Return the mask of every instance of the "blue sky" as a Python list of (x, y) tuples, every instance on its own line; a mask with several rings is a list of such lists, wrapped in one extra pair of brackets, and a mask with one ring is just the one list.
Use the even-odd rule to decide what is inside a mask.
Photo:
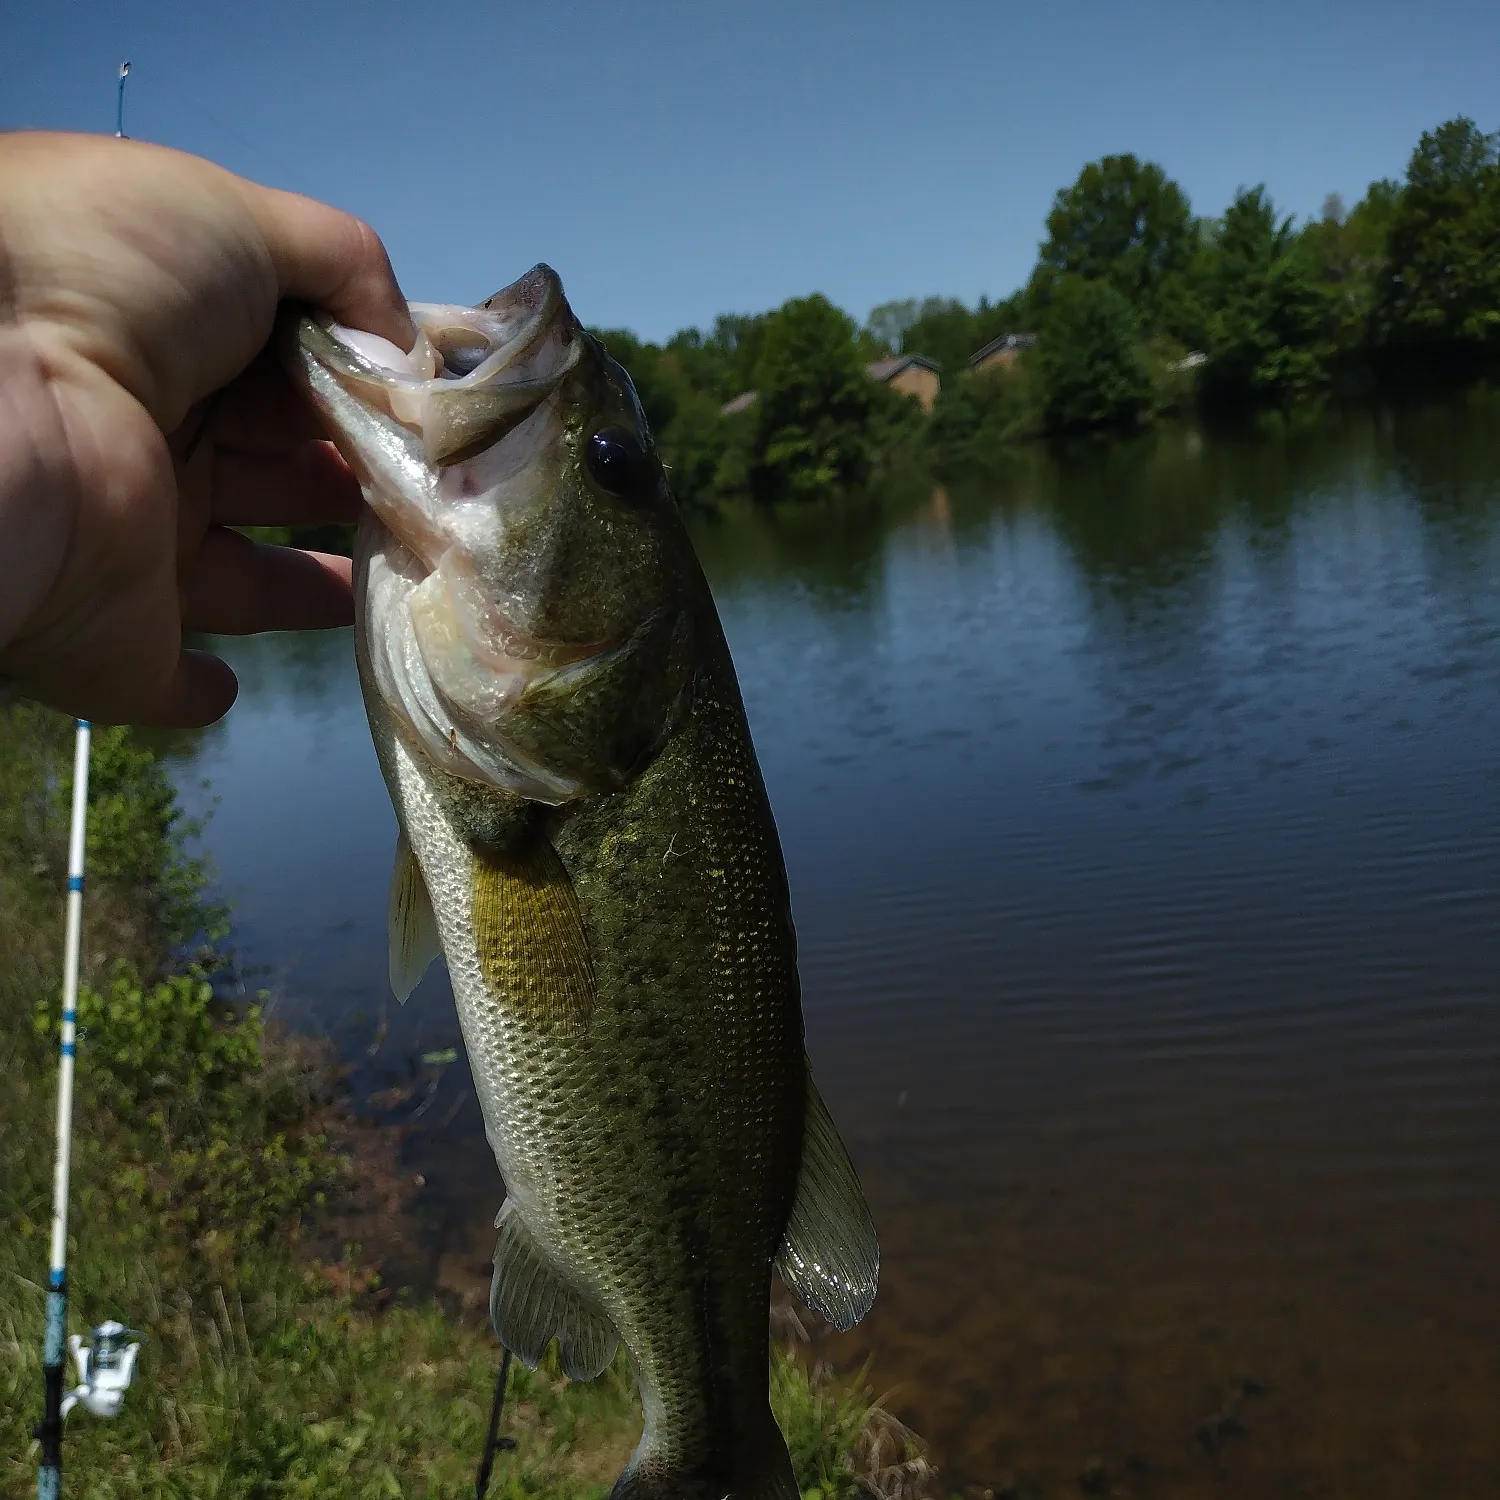
[(1330, 190), (1355, 200), (1374, 176), (1399, 175), (1420, 131), (1460, 112), (1500, 129), (1500, 4), (1197, 0), (851, 3), (528, 4), (314, 0), (249, 3), (51, 3), (8, 7), (1, 31), (0, 124), (112, 131), (115, 64), (129, 57), (128, 133), (198, 152), (256, 179), (320, 196), (368, 217), (385, 239), (410, 297), (477, 301), (543, 258), (558, 267), (581, 318), (654, 336), (818, 290), (862, 318), (875, 303), (908, 295), (1003, 296), (1027, 276), (1052, 194), (1095, 156), (1125, 150), (1162, 162), (1204, 214), (1220, 212), (1238, 185), (1264, 181), (1285, 211), (1312, 215)]

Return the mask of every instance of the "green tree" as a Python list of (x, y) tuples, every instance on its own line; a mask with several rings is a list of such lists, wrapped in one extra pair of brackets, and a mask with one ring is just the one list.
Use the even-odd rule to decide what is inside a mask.
[(680, 372), (658, 346), (643, 341), (627, 330), (593, 330), (611, 356), (625, 368), (632, 380), (653, 433), (659, 440), (669, 429), (677, 412), (686, 384)]
[(708, 341), (718, 359), (722, 360), (726, 379), (721, 389), (724, 400), (757, 387), (757, 374), (768, 325), (774, 313), (721, 315), (716, 319), (713, 331)]
[(1052, 287), (1038, 347), (1032, 355), (1042, 385), (1044, 418), (1048, 428), (1055, 431), (1097, 427), (1136, 419), (1149, 408), (1153, 387), (1140, 347), (1139, 326), (1128, 302), (1110, 281), (1071, 274), (1060, 277)]
[(788, 301), (767, 319), (759, 352), (756, 386), (760, 392), (750, 478), (758, 496), (767, 499), (814, 499), (837, 489), (864, 482), (872, 472), (878, 445), (871, 425), (886, 390), (865, 375), (853, 321), (821, 295)]
[(1329, 295), (1337, 342), (1345, 353), (1352, 353), (1368, 339), (1378, 282), (1386, 264), (1389, 230), (1400, 195), (1400, 184), (1386, 178), (1371, 184), (1363, 199), (1346, 213), (1338, 195), (1329, 195), (1320, 218), (1307, 224), (1299, 236), (1302, 253)]
[(1500, 164), (1499, 137), (1481, 132), (1472, 120), (1460, 117), (1424, 133), (1410, 160), (1404, 186), (1392, 218), (1376, 317), (1381, 341), (1393, 345), (1427, 344), (1439, 350), (1500, 350)]
[(1400, 199), (1400, 184), (1389, 178), (1371, 183), (1364, 196), (1344, 221), (1344, 268), (1350, 277), (1364, 277), (1373, 282), (1388, 253), (1390, 231)]
[(684, 388), (669, 429), (657, 439), (657, 445), (672, 493), (680, 504), (692, 504), (706, 501), (713, 493), (722, 448), (721, 421), (717, 399), (699, 392)]
[(726, 421), (721, 414), (726, 390), (737, 389), (737, 367), (744, 362), (740, 334), (765, 322), (763, 318), (725, 319), (707, 336), (695, 329), (681, 330), (662, 347), (642, 341), (624, 329), (595, 332), (632, 377), (666, 468), (674, 495), (681, 503), (708, 505), (745, 487), (744, 424)]
[(1016, 365), (962, 373), (944, 382), (927, 426), (928, 452), (942, 472), (960, 472), (977, 467), (992, 467), (1000, 462), (1006, 445), (1037, 435), (1042, 427), (1040, 384), (1028, 355), (1021, 358)]
[(865, 326), (868, 333), (884, 347), (887, 353), (895, 353), (901, 349), (903, 336), (921, 315), (923, 303), (916, 297), (882, 303), (872, 309), (867, 318)]
[(695, 327), (677, 331), (662, 348), (663, 360), (686, 389), (707, 394), (722, 400), (728, 398), (722, 394), (730, 382), (728, 363), (722, 348)]
[(1295, 234), (1291, 218), (1280, 219), (1263, 185), (1239, 192), (1221, 222), (1211, 258), (1209, 344), (1212, 357), (1210, 386), (1222, 397), (1287, 400), (1304, 395), (1327, 382), (1337, 350), (1335, 335), (1336, 308), (1310, 248)]
[(898, 348), (901, 353), (917, 353), (933, 360), (945, 371), (955, 372), (964, 368), (969, 357), (983, 341), (978, 337), (975, 313), (959, 300), (933, 297), (925, 300), (916, 319), (905, 329)]
[(1158, 165), (1127, 154), (1107, 156), (1084, 167), (1073, 185), (1057, 193), (1046, 222), (1048, 237), (1042, 244), (1032, 290), (1042, 302), (1048, 301), (1059, 278), (1069, 276), (1108, 281), (1124, 296), (1148, 331), (1171, 323), (1166, 313), (1175, 281), (1179, 298), (1199, 241), (1188, 198)]

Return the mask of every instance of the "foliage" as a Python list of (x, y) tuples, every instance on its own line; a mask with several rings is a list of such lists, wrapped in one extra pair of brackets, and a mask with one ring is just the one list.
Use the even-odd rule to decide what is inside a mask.
[(885, 1410), (864, 1382), (844, 1385), (835, 1382), (825, 1367), (810, 1371), (791, 1359), (779, 1359), (772, 1367), (772, 1404), (784, 1435), (805, 1500), (863, 1500), (872, 1495), (892, 1498), (923, 1495), (934, 1473), (922, 1455), (920, 1442)]
[(1188, 416), (1194, 412), (1200, 393), (1200, 367), (1204, 356), (1167, 335), (1158, 335), (1144, 340), (1139, 349), (1140, 358), (1147, 375), (1150, 391), (1149, 414), (1155, 416), (1170, 414)]
[(1336, 194), (1326, 199), (1321, 216), (1304, 227), (1299, 236), (1301, 252), (1330, 298), (1336, 339), (1342, 354), (1350, 353), (1368, 341), (1378, 280), (1384, 272), (1390, 226), (1399, 198), (1401, 186), (1388, 178), (1372, 183), (1363, 199), (1348, 213)]
[(1048, 236), (1041, 247), (1034, 287), (1041, 302), (1049, 301), (1062, 277), (1109, 281), (1136, 311), (1144, 327), (1151, 329), (1162, 323), (1166, 293), (1186, 275), (1195, 250), (1196, 233), (1188, 198), (1156, 163), (1141, 163), (1133, 154), (1107, 156), (1086, 165), (1072, 186), (1058, 192), (1046, 222)]
[(1134, 420), (1150, 408), (1152, 393), (1150, 375), (1141, 352), (1139, 328), (1128, 301), (1109, 281), (1068, 274), (1054, 283), (1034, 360), (1043, 389), (1043, 410), (1048, 428), (1055, 431), (1092, 428)]
[[(205, 869), (201, 861), (184, 854), (184, 842), (197, 834), (196, 826), (182, 814), (165, 767), (124, 727), (94, 729), (91, 742), (86, 861), (90, 876), (132, 890), (150, 913), (152, 937), (169, 949), (200, 938), (210, 945), (225, 932), (225, 912), (204, 898)], [(51, 782), (50, 821), (60, 845), (71, 810), (71, 784), (58, 777)]]
[(1294, 232), (1291, 218), (1280, 219), (1263, 186), (1240, 191), (1224, 216), (1213, 245), (1210, 276), (1214, 310), (1209, 320), (1208, 346), (1213, 357), (1212, 384), (1221, 397), (1286, 400), (1305, 395), (1327, 383), (1337, 351), (1335, 329), (1337, 314), (1331, 290), (1321, 281), (1316, 260)]
[[(726, 399), (755, 387), (770, 314), (734, 314), (718, 316), (712, 334), (701, 346), (706, 358), (704, 369), (719, 368), (723, 373), (717, 390)], [(675, 335), (668, 349), (693, 347), (694, 333)]]
[(1396, 346), (1419, 344), (1471, 352), (1500, 351), (1500, 154), (1500, 136), (1481, 133), (1472, 120), (1460, 117), (1424, 133), (1408, 164), (1406, 182), (1391, 215), (1387, 263), (1381, 285), (1377, 317), (1382, 342)]
[(933, 459), (941, 472), (993, 467), (1006, 444), (1038, 434), (1043, 428), (1042, 390), (1031, 360), (1024, 358), (1014, 366), (966, 372), (944, 383), (928, 425), (928, 440)]
[(595, 331), (611, 355), (625, 367), (633, 380), (667, 469), (674, 495), (682, 504), (707, 506), (746, 489), (749, 482), (749, 446), (754, 424), (721, 414), (723, 405), (734, 396), (752, 388), (768, 316), (734, 316), (719, 317), (710, 335), (691, 329), (677, 333), (664, 347), (645, 342), (624, 330)]
[(751, 484), (759, 499), (808, 500), (867, 481), (877, 459), (870, 430), (882, 390), (865, 373), (853, 321), (821, 295), (790, 301), (768, 319), (757, 368), (756, 428), (751, 461)]
[(744, 489), (747, 482), (748, 421), (722, 415), (719, 401), (698, 391), (684, 391), (672, 429), (666, 459), (670, 484), (680, 501), (688, 503), (703, 502)]
[(659, 435), (671, 425), (677, 413), (682, 394), (689, 388), (682, 375), (680, 365), (658, 347), (643, 342), (627, 330), (594, 330), (610, 356), (626, 368), (630, 375), (651, 430)]
[[(661, 451), (676, 498), (683, 504), (708, 506), (748, 492), (763, 500), (806, 498), (864, 482), (890, 460), (910, 424), (906, 403), (868, 380), (863, 366), (887, 350), (869, 329), (860, 329), (822, 296), (794, 300), (769, 314), (720, 317), (709, 335), (686, 329), (661, 346), (642, 342), (626, 331), (605, 331), (598, 336), (632, 376)], [(726, 402), (749, 391), (756, 395), (748, 410), (724, 413)]]
[[(118, 959), (104, 991), (85, 985), (79, 993), (78, 1020), (95, 1078), (108, 1085), (118, 1105), (133, 1114), (154, 1104), (168, 1109), (188, 1126), (209, 1097), (240, 1089), (260, 1071), (263, 1031), (259, 1006), (253, 1005), (238, 1015), (216, 1002), (212, 985), (197, 971), (172, 975), (153, 985), (144, 984), (130, 961)], [(43, 1003), (34, 1014), (39, 1034), (55, 1041), (58, 1024), (54, 1005)]]

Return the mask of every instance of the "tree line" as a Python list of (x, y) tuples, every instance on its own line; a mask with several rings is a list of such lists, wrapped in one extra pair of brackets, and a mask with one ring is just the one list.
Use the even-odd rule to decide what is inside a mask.
[[(711, 330), (685, 329), (659, 346), (610, 329), (599, 336), (632, 374), (681, 501), (706, 505), (742, 493), (761, 499), (809, 499), (868, 483), (906, 456), (949, 468), (980, 464), (1006, 443), (1080, 430), (1138, 425), (1169, 413), (1285, 406), (1407, 375), (1472, 373), (1500, 357), (1500, 138), (1459, 117), (1421, 135), (1402, 180), (1377, 180), (1351, 209), (1331, 194), (1318, 217), (1300, 225), (1278, 211), (1263, 184), (1241, 190), (1219, 218), (1196, 216), (1184, 191), (1156, 164), (1126, 153), (1091, 162), (1054, 199), (1034, 269), (1024, 287), (998, 302), (933, 298), (884, 303), (861, 325), (820, 295), (795, 299), (766, 314), (720, 316)], [(866, 364), (894, 353), (921, 354), (942, 366), (944, 384), (932, 414), (866, 375)], [(967, 361), (987, 342), (1009, 331), (1035, 333), (1036, 344), (1007, 366), (971, 371)]]

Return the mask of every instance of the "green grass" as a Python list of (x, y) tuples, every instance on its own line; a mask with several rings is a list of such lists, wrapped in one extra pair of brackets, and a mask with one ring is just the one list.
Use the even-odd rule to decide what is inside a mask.
[[(350, 1169), (314, 1130), (320, 1067), (305, 1045), (267, 1035), (256, 1008), (233, 1009), (214, 993), (226, 914), (204, 903), (202, 870), (184, 851), (190, 837), (161, 764), (126, 732), (110, 729), (95, 735), (69, 1265), (73, 1331), (115, 1315), (148, 1333), (140, 1374), (118, 1419), (68, 1418), (64, 1486), (69, 1497), (278, 1500), (282, 1497), (440, 1497), (470, 1495), (484, 1436), (498, 1350), (490, 1330), (448, 1317), (433, 1303), (375, 1308), (352, 1257), (345, 1277), (330, 1276), (308, 1247), (323, 1197)], [(34, 1494), (37, 1447), (29, 1432), (40, 1412), (42, 1337), (55, 1104), (55, 1031), (72, 721), (21, 704), (0, 710), (0, 1279), (0, 1497)], [(636, 1440), (640, 1414), (622, 1364), (595, 1382), (573, 1385), (547, 1364), (535, 1373), (513, 1366), (509, 1425), (519, 1449), (499, 1459), (490, 1493), (500, 1499), (604, 1495)], [(772, 1394), (804, 1491), (831, 1500), (867, 1493), (915, 1496), (930, 1479), (916, 1443), (869, 1395), (777, 1353)]]

